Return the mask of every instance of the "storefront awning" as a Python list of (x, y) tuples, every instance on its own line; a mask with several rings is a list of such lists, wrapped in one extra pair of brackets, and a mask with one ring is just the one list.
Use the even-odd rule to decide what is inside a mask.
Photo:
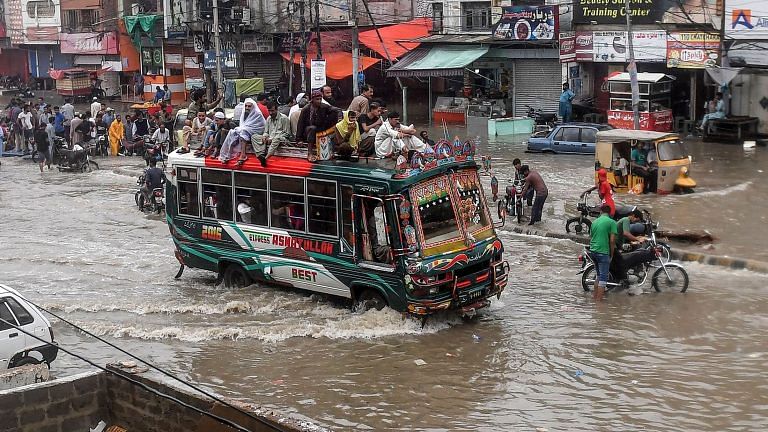
[(473, 62), (487, 53), (489, 49), (488, 47), (468, 46), (437, 46), (430, 48), (421, 47), (411, 52), (386, 71), (388, 77), (417, 77), (440, 76), (455, 76), (462, 75), (465, 68)]
[[(348, 52), (331, 52), (322, 54), (326, 62), (326, 76), (331, 79), (340, 80), (352, 75), (352, 55)], [(364, 70), (381, 61), (379, 59), (363, 56), (359, 56), (359, 69)], [(298, 53), (294, 53), (293, 63), (301, 65), (301, 55)], [(313, 57), (308, 55), (305, 67), (310, 68)], [(285, 60), (290, 60), (290, 54), (286, 53), (280, 53)]]
[(403, 55), (419, 46), (421, 43), (413, 40), (428, 36), (432, 28), (432, 21), (428, 18), (418, 18), (410, 21), (380, 28), (378, 35), (375, 29), (359, 33), (359, 41), (366, 46), (375, 51), (381, 56), (386, 59), (396, 60)]

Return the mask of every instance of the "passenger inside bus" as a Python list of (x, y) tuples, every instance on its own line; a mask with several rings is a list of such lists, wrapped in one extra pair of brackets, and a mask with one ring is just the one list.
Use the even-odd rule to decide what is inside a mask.
[(284, 228), (301, 231), (304, 231), (304, 224), (305, 220), (304, 215), (304, 207), (302, 203), (294, 203), (286, 201), (277, 201), (273, 201), (272, 211), (273, 221), (272, 225), (275, 227)]
[(250, 224), (251, 222), (252, 207), (249, 205), (247, 197), (238, 196), (238, 203), (237, 207), (238, 221)]

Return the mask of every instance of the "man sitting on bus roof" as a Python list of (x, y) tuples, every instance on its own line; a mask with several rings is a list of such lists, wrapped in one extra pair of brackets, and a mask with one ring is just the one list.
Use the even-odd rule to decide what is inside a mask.
[(315, 146), (317, 141), (317, 134), (330, 131), (332, 134), (335, 130), (335, 126), (341, 116), (341, 112), (339, 109), (329, 105), (323, 104), (323, 95), (318, 89), (312, 92), (310, 103), (302, 109), (298, 122), (297, 128), (296, 139), (297, 143), (306, 143), (308, 148), (308, 158), (312, 161), (317, 159)]
[[(256, 134), (262, 134), (265, 127), (265, 120), (253, 99), (249, 98), (245, 102), (244, 110), (241, 116), (239, 126), (231, 130), (228, 134), (221, 148), (219, 158), (222, 163), (226, 163), (230, 160), (238, 156), (245, 151), (245, 145), (251, 141), (251, 137)], [(243, 162), (246, 158), (240, 158)]]
[[(291, 128), (288, 116), (279, 112), (277, 105), (274, 101), (268, 100), (266, 105), (269, 115), (266, 121), (266, 126), (263, 134), (255, 134), (251, 136), (251, 141), (254, 151), (262, 166), (266, 168), (267, 159), (273, 155), (282, 144), (290, 142), (291, 138)], [(241, 160), (245, 159), (245, 153), (242, 153)]]
[(401, 126), (399, 112), (393, 111), (388, 114), (387, 121), (383, 123), (376, 133), (375, 144), (375, 150), (377, 158), (384, 158), (397, 157), (400, 153), (402, 149), (413, 150), (421, 152), (427, 151), (427, 146), (416, 136), (417, 130), (411, 126)]

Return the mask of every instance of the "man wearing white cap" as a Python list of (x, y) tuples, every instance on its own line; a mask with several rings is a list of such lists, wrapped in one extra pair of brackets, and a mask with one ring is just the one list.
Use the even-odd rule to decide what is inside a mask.
[(98, 98), (97, 97), (93, 97), (93, 101), (90, 107), (91, 118), (95, 119), (100, 111), (101, 111), (102, 107), (101, 103), (98, 102)]

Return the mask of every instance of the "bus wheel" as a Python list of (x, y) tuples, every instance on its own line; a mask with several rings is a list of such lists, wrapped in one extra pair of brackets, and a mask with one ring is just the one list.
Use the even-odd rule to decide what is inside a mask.
[(227, 266), (223, 274), (223, 281), (226, 288), (243, 288), (249, 286), (251, 283), (251, 279), (247, 272), (238, 264), (232, 263)]
[(365, 289), (358, 297), (356, 300), (353, 308), (355, 312), (364, 312), (371, 309), (381, 310), (387, 306), (386, 301), (378, 291), (373, 289)]

